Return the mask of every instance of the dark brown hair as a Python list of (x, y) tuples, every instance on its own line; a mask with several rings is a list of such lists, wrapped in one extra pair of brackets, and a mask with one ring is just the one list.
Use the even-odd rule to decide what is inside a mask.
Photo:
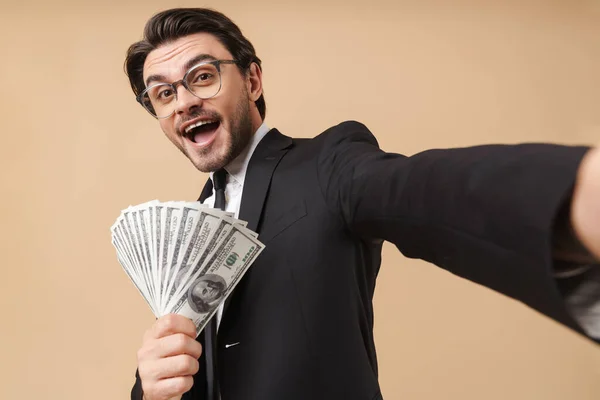
[[(176, 40), (185, 36), (197, 33), (208, 33), (216, 37), (238, 62), (238, 67), (243, 74), (247, 73), (250, 66), (254, 61), (261, 69), (261, 61), (256, 55), (254, 47), (249, 40), (245, 38), (238, 26), (230, 19), (223, 14), (214, 10), (202, 8), (176, 8), (160, 12), (152, 17), (145, 26), (142, 40), (131, 45), (128, 49), (124, 67), (134, 93), (138, 95), (146, 88), (143, 79), (143, 68), (146, 58), (150, 52), (162, 45)], [(255, 103), (263, 121), (266, 113), (266, 105), (263, 94)]]

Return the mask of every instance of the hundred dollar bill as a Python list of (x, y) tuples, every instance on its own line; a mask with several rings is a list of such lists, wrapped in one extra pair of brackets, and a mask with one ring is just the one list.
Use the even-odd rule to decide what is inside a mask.
[[(167, 305), (174, 291), (178, 289), (178, 282), (181, 275), (180, 271), (184, 257), (189, 257), (188, 252), (190, 242), (194, 236), (192, 233), (197, 225), (196, 221), (199, 217), (200, 209), (204, 212), (213, 216), (209, 232), (212, 232), (212, 225), (215, 225), (216, 216), (224, 216), (229, 214), (219, 210), (209, 209), (197, 202), (168, 202), (163, 204), (166, 208), (163, 214), (161, 226), (163, 233), (162, 255), (159, 267), (158, 279), (161, 286), (160, 308), (163, 312), (167, 309)], [(199, 254), (202, 254), (203, 249), (200, 249)], [(167, 254), (166, 259), (164, 256), (166, 250)]]
[[(197, 311), (206, 309), (198, 298), (207, 293), (227, 297), (244, 272), (264, 247), (257, 239), (257, 234), (245, 228), (247, 223), (234, 218), (234, 214), (211, 208), (196, 202), (161, 202), (154, 200), (135, 206), (130, 206), (124, 210), (111, 227), (113, 245), (117, 253), (117, 258), (128, 277), (149, 305), (153, 313), (158, 317), (172, 311), (174, 307), (181, 308), (190, 297), (194, 302), (188, 301), (188, 306)], [(245, 251), (242, 246), (244, 239), (251, 250), (247, 257), (242, 257), (247, 266), (236, 265), (237, 258)], [(217, 256), (226, 254), (231, 266), (236, 271), (242, 271), (240, 276), (225, 269), (226, 264)], [(213, 262), (222, 263), (222, 268), (216, 270), (211, 266)], [(197, 319), (203, 326), (208, 317), (201, 320)]]
[(264, 245), (252, 236), (247, 229), (239, 225), (232, 225), (227, 234), (192, 277), (191, 284), (169, 311), (189, 318), (195, 323), (198, 335), (202, 330), (207, 322), (214, 314), (218, 307), (229, 295), (258, 255), (262, 252)]
[(153, 279), (155, 292), (155, 298), (159, 298), (160, 294), (160, 282), (158, 282), (158, 270), (157, 268), (158, 252), (156, 229), (155, 223), (156, 219), (156, 207), (159, 202), (156, 200), (148, 202), (147, 213), (147, 224), (149, 231), (149, 239), (151, 262), (151, 278)]
[(130, 207), (123, 211), (123, 222), (127, 228), (126, 232), (129, 238), (130, 244), (133, 249), (138, 264), (138, 268), (141, 272), (141, 276), (145, 281), (152, 301), (156, 304), (155, 292), (154, 287), (154, 282), (151, 276), (150, 266), (146, 259), (147, 255), (144, 251), (139, 224), (137, 216), (138, 212), (134, 207)]
[(137, 271), (137, 268), (134, 267), (134, 263), (129, 251), (120, 234), (120, 227), (115, 224), (111, 229), (113, 238), (112, 243), (116, 250), (118, 259), (124, 270), (127, 275), (150, 306), (153, 313), (156, 315), (158, 314), (157, 310), (148, 291), (146, 283)]
[(150, 253), (151, 243), (150, 245), (147, 233), (146, 224), (144, 220), (144, 213), (147, 213), (147, 209), (144, 207), (137, 206), (132, 208), (129, 216), (134, 228), (135, 240), (136, 240), (142, 256), (142, 265), (145, 275), (148, 279), (148, 285), (153, 297), (156, 302), (157, 296), (157, 292), (155, 286), (155, 282), (153, 278), (152, 267), (152, 263)]
[[(130, 276), (134, 282), (135, 285), (145, 291), (145, 288), (135, 270), (132, 266), (132, 263), (128, 253), (123, 244), (121, 239), (116, 231), (113, 231), (112, 239), (112, 243), (116, 250), (119, 261), (128, 276)], [(149, 297), (143, 292), (143, 294), (146, 299)]]
[(200, 211), (197, 204), (189, 203), (181, 206), (178, 212), (179, 216), (174, 238), (171, 244), (172, 249), (169, 258), (170, 265), (164, 278), (163, 304), (167, 304), (170, 297), (169, 295), (173, 287), (176, 277), (179, 272), (182, 259), (186, 252), (187, 247), (191, 238), (191, 233), (194, 226), (197, 222), (197, 215)]
[(137, 226), (139, 230), (142, 248), (146, 261), (145, 268), (151, 282), (151, 287), (154, 299), (159, 299), (159, 291), (156, 273), (156, 259), (154, 239), (155, 239), (153, 232), (154, 228), (153, 224), (154, 218), (154, 206), (158, 203), (157, 199), (149, 202), (138, 205), (131, 209), (137, 213)]
[(213, 213), (206, 209), (200, 209), (191, 227), (191, 231), (189, 235), (189, 240), (185, 245), (185, 250), (180, 252), (181, 257), (178, 263), (177, 271), (173, 274), (173, 278), (170, 284), (170, 288), (167, 293), (167, 305), (182, 287), (191, 273), (190, 268), (198, 257), (204, 250), (208, 240), (211, 236), (214, 229), (219, 222), (220, 218)]
[(128, 218), (129, 210), (124, 210), (118, 219), (116, 229), (122, 239), (122, 243), (128, 254), (131, 261), (130, 265), (134, 274), (138, 277), (140, 284), (146, 287), (145, 293), (147, 297), (147, 302), (150, 304), (154, 304), (155, 300), (152, 293), (149, 289), (149, 282), (150, 280), (143, 267), (143, 262), (138, 248), (135, 243), (133, 231), (130, 226)]
[(159, 203), (154, 206), (154, 221), (152, 225), (154, 230), (155, 240), (153, 245), (155, 254), (155, 264), (153, 265), (155, 285), (159, 294), (159, 299), (162, 292), (162, 284), (160, 279), (162, 276), (162, 249), (163, 237), (162, 218), (164, 205), (161, 203)]
[[(204, 211), (208, 214), (206, 220), (204, 235), (200, 236), (201, 241), (196, 244), (196, 251), (194, 257), (187, 260), (180, 270), (179, 275), (176, 279), (176, 283), (173, 290), (170, 294), (171, 300), (166, 306), (166, 310), (172, 309), (173, 301), (177, 301), (181, 296), (182, 292), (186, 290), (192, 278), (202, 266), (205, 260), (212, 252), (217, 244), (225, 235), (233, 224), (239, 222), (240, 226), (245, 226), (246, 222), (233, 219), (229, 213), (225, 213), (219, 210), (209, 209)], [(247, 233), (252, 234), (253, 232), (246, 230)]]
[(113, 238), (113, 244), (117, 250), (117, 258), (119, 262), (122, 266), (124, 271), (128, 277), (137, 289), (140, 294), (148, 304), (150, 308), (154, 315), (158, 317), (159, 315), (158, 311), (155, 308), (154, 304), (148, 300), (148, 296), (145, 292), (146, 287), (139, 284), (137, 279), (131, 273), (131, 269), (127, 266), (127, 262), (123, 260), (122, 254), (119, 250), (119, 246)]
[(159, 281), (161, 285), (161, 295), (159, 301), (159, 309), (164, 309), (164, 294), (166, 290), (165, 286), (167, 282), (166, 278), (169, 274), (169, 270), (171, 265), (170, 260), (173, 250), (172, 242), (174, 237), (178, 219), (178, 212), (179, 208), (176, 202), (166, 202), (161, 210), (161, 227), (162, 231), (160, 253), (158, 265), (159, 273)]
[(146, 274), (149, 278), (150, 282), (149, 287), (153, 290), (154, 307), (157, 311), (157, 316), (160, 316), (159, 302), (161, 290), (157, 267), (158, 263), (160, 240), (160, 215), (159, 211), (160, 203), (157, 199), (131, 208), (132, 210), (136, 210), (142, 235), (142, 244), (147, 261), (145, 268)]
[[(211, 254), (217, 245), (224, 238), (231, 228), (237, 221), (232, 218), (228, 216), (224, 216), (226, 217), (221, 218), (208, 243), (204, 252), (198, 261), (199, 264), (202, 265), (207, 257)], [(243, 222), (245, 221), (240, 221), (239, 226), (244, 228)]]

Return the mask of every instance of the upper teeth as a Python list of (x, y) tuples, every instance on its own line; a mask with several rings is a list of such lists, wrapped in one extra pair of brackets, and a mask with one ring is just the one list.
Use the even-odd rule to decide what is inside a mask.
[(186, 126), (185, 132), (188, 133), (194, 128), (199, 127), (203, 125), (216, 122), (216, 121), (211, 120), (208, 120), (204, 121), (200, 121), (187, 127)]

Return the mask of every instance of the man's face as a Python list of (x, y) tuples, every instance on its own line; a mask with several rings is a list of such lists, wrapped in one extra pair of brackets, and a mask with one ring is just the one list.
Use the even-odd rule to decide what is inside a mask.
[(220, 291), (217, 286), (212, 286), (208, 281), (204, 280), (205, 281), (199, 281), (195, 286), (192, 292), (193, 295), (203, 300), (204, 302), (209, 303), (217, 299), (220, 295)]
[[(252, 86), (252, 80), (240, 72), (235, 64), (221, 64), (221, 89), (215, 97), (203, 100), (193, 95), (180, 84), (177, 88), (177, 97), (174, 114), (169, 117), (159, 120), (161, 128), (166, 135), (190, 160), (202, 172), (214, 171), (223, 167), (235, 158), (246, 146), (255, 130), (253, 122), (256, 118), (251, 113), (250, 106), (256, 98), (256, 88)], [(207, 55), (216, 60), (233, 60), (232, 55), (214, 36), (206, 33), (199, 33), (184, 37), (155, 49), (147, 56), (144, 66), (143, 78), (148, 86), (160, 82), (171, 83), (182, 79), (188, 68), (189, 61), (201, 55)], [(202, 126), (191, 129), (185, 129), (204, 121)], [(147, 81), (152, 76), (160, 76), (159, 80)]]

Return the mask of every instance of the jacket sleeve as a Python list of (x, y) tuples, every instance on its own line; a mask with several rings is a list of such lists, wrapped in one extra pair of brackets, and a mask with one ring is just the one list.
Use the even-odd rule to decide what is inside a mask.
[(365, 126), (356, 122), (345, 122), (320, 135), (322, 144), (317, 166), (320, 187), (328, 205), (353, 234), (362, 237), (384, 239), (394, 244), (406, 257), (423, 259), (457, 275), (502, 293), (523, 303), (580, 333), (586, 334), (565, 302), (553, 273), (551, 250), (552, 230), (561, 205), (571, 195), (579, 163), (589, 148), (542, 144), (494, 145), (427, 151), (409, 157), (380, 150), (377, 141)]
[(138, 371), (136, 369), (135, 378), (135, 382), (133, 388), (132, 386), (131, 395), (131, 400), (142, 400), (143, 398), (143, 394), (141, 382)]

